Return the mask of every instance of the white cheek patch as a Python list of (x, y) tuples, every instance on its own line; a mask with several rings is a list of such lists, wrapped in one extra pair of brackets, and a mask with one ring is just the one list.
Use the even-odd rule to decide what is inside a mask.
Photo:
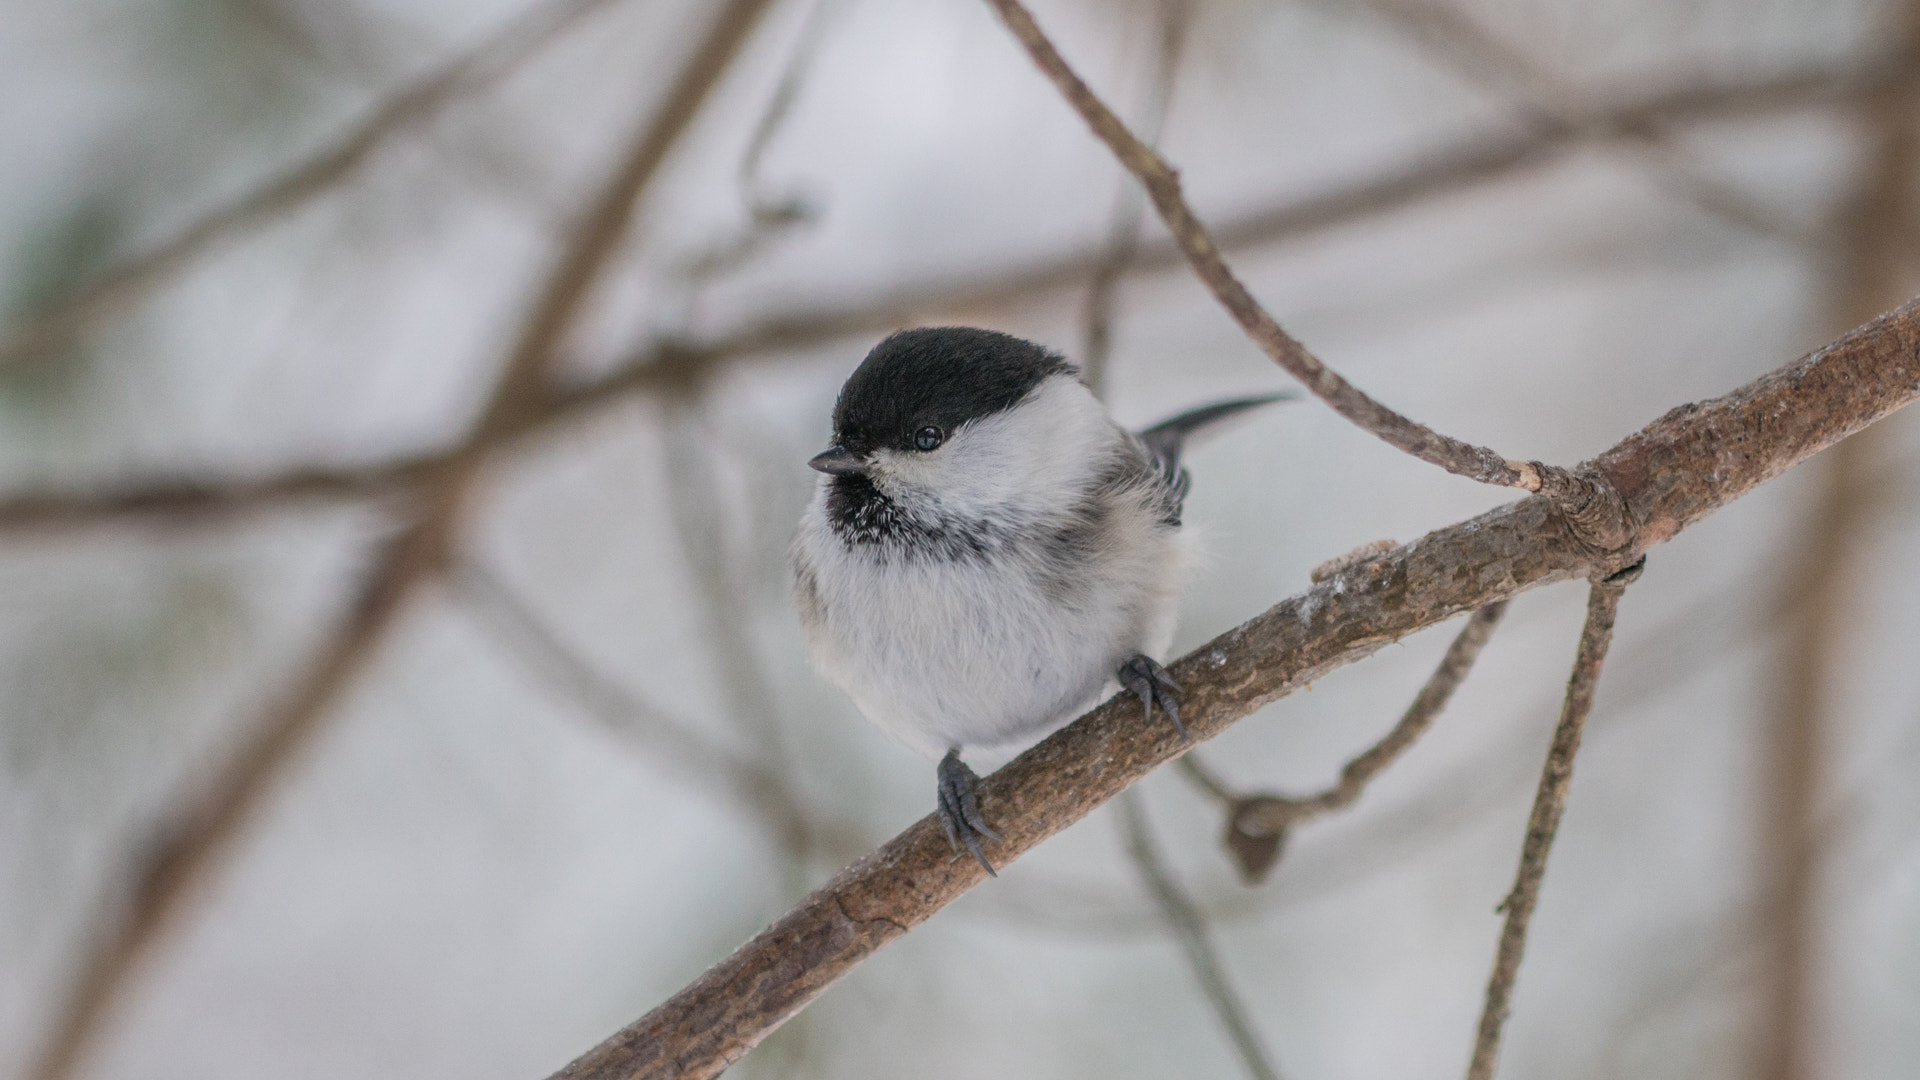
[(1050, 515), (1068, 508), (1085, 493), (1090, 478), (1104, 464), (1102, 451), (1113, 444), (1117, 431), (1099, 403), (1080, 383), (1066, 375), (1048, 378), (1016, 407), (964, 425), (950, 435), (945, 444), (931, 453), (882, 449), (873, 454), (873, 478), (878, 488), (905, 507), (939, 517), (978, 521)]

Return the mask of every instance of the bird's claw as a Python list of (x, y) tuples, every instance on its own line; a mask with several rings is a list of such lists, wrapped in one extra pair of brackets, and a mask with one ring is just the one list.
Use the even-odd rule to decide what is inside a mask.
[(1155, 703), (1165, 711), (1183, 741), (1192, 741), (1180, 717), (1178, 700), (1173, 693), (1182, 689), (1168, 675), (1163, 666), (1145, 654), (1137, 654), (1120, 665), (1117, 674), (1118, 680), (1125, 689), (1137, 695), (1143, 702), (1146, 722), (1150, 724)]
[(978, 806), (978, 776), (960, 758), (957, 750), (950, 750), (940, 762), (937, 770), (939, 815), (951, 847), (957, 855), (963, 846), (990, 875), (997, 877), (995, 869), (981, 851), (980, 837), (998, 841), (1002, 838), (986, 825)]

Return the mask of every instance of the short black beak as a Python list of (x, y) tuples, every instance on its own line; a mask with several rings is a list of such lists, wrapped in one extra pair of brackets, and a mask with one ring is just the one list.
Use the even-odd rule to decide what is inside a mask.
[(821, 472), (837, 476), (860, 474), (866, 472), (866, 465), (861, 457), (839, 446), (834, 446), (812, 458), (808, 463), (810, 467)]

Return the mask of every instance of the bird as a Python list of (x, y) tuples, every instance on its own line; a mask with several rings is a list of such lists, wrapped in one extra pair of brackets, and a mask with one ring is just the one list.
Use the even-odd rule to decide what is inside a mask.
[(1158, 659), (1171, 642), (1178, 599), (1195, 556), (1180, 516), (1191, 480), (1180, 459), (1189, 436), (1242, 412), (1293, 396), (1282, 392), (1208, 404), (1134, 433), (1116, 423), (1065, 356), (1010, 334), (968, 327), (925, 327), (895, 332), (878, 343), (845, 381), (833, 408), (831, 445), (807, 463), (821, 474), (791, 546), (794, 600), (811, 660), (878, 728), (935, 760), (939, 816), (956, 857), (963, 847), (990, 874), (997, 874), (981, 843), (1000, 839), (980, 812), (977, 775), (960, 757), (965, 750), (1013, 745), (1049, 733), (1119, 687), (1139, 697), (1149, 725), (1158, 706), (1185, 740), (1176, 685)]

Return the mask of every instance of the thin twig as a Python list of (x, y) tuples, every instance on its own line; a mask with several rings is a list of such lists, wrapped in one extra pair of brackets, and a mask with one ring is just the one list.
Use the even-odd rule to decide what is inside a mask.
[(1225, 843), (1248, 883), (1262, 881), (1280, 855), (1291, 826), (1356, 803), (1368, 784), (1403, 754), (1431, 727), (1473, 666), (1507, 608), (1504, 600), (1482, 607), (1470, 617), (1401, 719), (1385, 736), (1346, 764), (1337, 783), (1312, 796), (1292, 798), (1267, 794), (1233, 795), (1221, 782), (1210, 777), (1199, 782), (1211, 793), (1226, 792), (1227, 826)]
[[(845, 308), (776, 314), (726, 336), (697, 344), (668, 339), (656, 341), (592, 382), (554, 393), (539, 413), (490, 439), (485, 448), (565, 423), (618, 399), (676, 384), (707, 365), (772, 353), (798, 353), (841, 338), (888, 329), (936, 313), (1028, 302), (1065, 288), (1081, 287), (1111, 255), (1105, 245), (965, 279), (927, 282)], [(459, 449), (422, 450), (391, 461), (299, 470), (284, 476), (247, 479), (140, 480), (90, 493), (17, 495), (0, 500), (0, 531), (69, 527), (130, 517), (193, 520), (255, 510), (301, 499), (358, 498), (390, 490), (411, 474), (435, 468)], [(1406, 207), (1419, 200), (1449, 194), (1543, 163), (1581, 141), (1571, 133), (1470, 138), (1370, 180), (1245, 214), (1221, 226), (1215, 238), (1227, 248), (1249, 247), (1298, 237)], [(1857, 97), (1888, 85), (1896, 68), (1891, 60), (1668, 91), (1605, 112), (1610, 126), (1629, 127), (1654, 120), (1685, 121), (1796, 108)], [(1156, 244), (1138, 250), (1127, 266), (1126, 276), (1160, 272), (1186, 264), (1176, 247)]]
[(340, 625), (334, 628), (288, 694), (244, 737), (238, 750), (186, 806), (176, 811), (135, 869), (129, 902), (108, 912), (90, 945), (71, 996), (57, 1016), (52, 1036), (32, 1075), (38, 1080), (61, 1080), (71, 1073), (86, 1045), (122, 992), (134, 967), (205, 887), (259, 807), (398, 620), (416, 586), (445, 565), (462, 512), (491, 440), (525, 423), (546, 397), (545, 379), (572, 318), (619, 246), (634, 203), (771, 0), (731, 0), (611, 177), (596, 194), (546, 279), (482, 414), (459, 450), (427, 469), (419, 480), (414, 517), (380, 560)]
[(1346, 419), (1398, 449), (1453, 473), (1488, 484), (1539, 491), (1542, 479), (1534, 467), (1505, 459), (1494, 451), (1442, 435), (1382, 405), (1329, 368), (1282, 328), (1225, 265), (1216, 243), (1187, 204), (1176, 172), (1153, 150), (1139, 140), (1068, 65), (1018, 0), (988, 0), (1035, 62), (1118, 159), (1141, 183), (1196, 273), (1249, 336), (1271, 358)]
[(721, 514), (719, 472), (711, 459), (719, 451), (703, 430), (699, 399), (674, 393), (666, 398), (667, 483), (672, 519), (701, 601), (705, 636), (716, 661), (732, 715), (770, 760), (783, 761), (789, 758), (773, 690), (745, 630), (746, 615), (737, 590), (737, 577), (729, 571), (726, 532)]
[(1426, 733), (1473, 666), (1508, 606), (1503, 600), (1480, 608), (1469, 618), (1402, 718), (1385, 737), (1344, 766), (1338, 783), (1316, 795), (1298, 801), (1303, 817), (1345, 808), (1357, 800), (1367, 785)]
[(736, 180), (743, 202), (753, 216), (759, 217), (793, 200), (775, 198), (768, 193), (762, 170), (766, 153), (788, 122), (832, 21), (842, 0), (815, 0), (793, 44), (780, 79), (751, 132), (736, 169)]
[(745, 225), (679, 262), (679, 284), (690, 294), (686, 306), (690, 312), (700, 289), (724, 273), (737, 270), (797, 228), (818, 222), (822, 208), (804, 194), (791, 190), (783, 194), (772, 191), (762, 171), (765, 155), (787, 124), (840, 0), (816, 0), (792, 45), (782, 75), (752, 129), (735, 171), (736, 183), (747, 218)]
[(1491, 1080), (1531, 918), (1568, 795), (1574, 763), (1612, 633), (1619, 602), (1627, 586), (1639, 576), (1644, 561), (1592, 582), (1587, 613), (1562, 710), (1532, 807), (1515, 883), (1500, 907), (1506, 916), (1467, 1074), (1468, 1080)]
[(1118, 800), (1126, 837), (1126, 849), (1159, 908), (1168, 927), (1180, 945), (1197, 982), (1227, 1034), (1252, 1080), (1279, 1080), (1280, 1075), (1270, 1062), (1245, 1006), (1232, 985), (1210, 939), (1204, 915), (1175, 880), (1157, 848), (1137, 792), (1127, 791)]
[[(1107, 367), (1112, 347), (1114, 311), (1118, 289), (1137, 253), (1143, 209), (1139, 188), (1130, 182), (1121, 187), (1109, 222), (1106, 259), (1093, 272), (1084, 309), (1084, 343), (1079, 359), (1082, 380), (1096, 396), (1105, 397)], [(1155, 71), (1147, 87), (1146, 101), (1141, 110), (1141, 129), (1148, 144), (1158, 144), (1164, 127), (1192, 15), (1192, 0), (1160, 0)]]
[[(1620, 570), (1621, 556), (1598, 551), (1569, 534), (1561, 514), (1545, 499), (1524, 499), (1358, 563), (1209, 642), (1169, 667), (1183, 691), (1182, 717), (1195, 740), (1211, 739), (1245, 715), (1415, 631), (1541, 585)], [(935, 815), (929, 815), (843, 871), (665, 1003), (614, 1034), (555, 1075), (564, 1080), (708, 1080), (724, 1070), (852, 969), (986, 879), (979, 863), (953, 854)], [(1612, 478), (1648, 546), (1658, 544), (1813, 454), (1920, 397), (1920, 304), (1910, 304), (1721, 398), (1674, 409), (1584, 466)], [(1116, 697), (1060, 730), (981, 782), (980, 805), (1002, 838), (993, 848), (1003, 867), (1191, 747), (1166, 725), (1140, 725), (1136, 705)]]
[(351, 176), (395, 136), (419, 124), (459, 98), (478, 92), (498, 81), (580, 19), (611, 0), (548, 0), (514, 18), (491, 36), (375, 106), (335, 141), (236, 199), (201, 216), (168, 239), (114, 267), (0, 333), (0, 370), (65, 344), (96, 321), (136, 301), (222, 241), (303, 205)]

